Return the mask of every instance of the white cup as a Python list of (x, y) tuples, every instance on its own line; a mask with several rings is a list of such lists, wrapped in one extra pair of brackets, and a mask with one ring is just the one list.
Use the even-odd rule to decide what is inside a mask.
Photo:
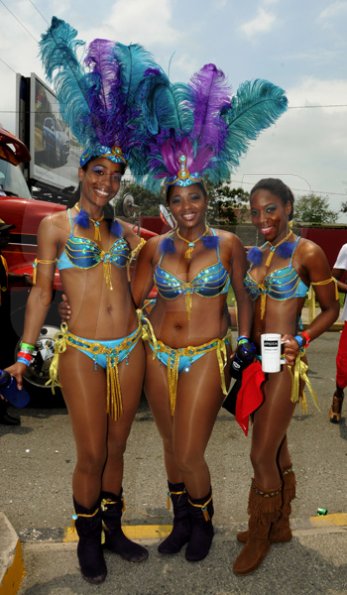
[(277, 333), (265, 333), (261, 335), (261, 346), (262, 368), (263, 372), (268, 373), (273, 373), (281, 371), (281, 335)]

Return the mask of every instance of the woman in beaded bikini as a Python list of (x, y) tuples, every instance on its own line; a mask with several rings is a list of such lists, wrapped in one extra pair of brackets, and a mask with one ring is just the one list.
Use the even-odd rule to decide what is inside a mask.
[[(256, 307), (251, 338), (259, 351), (261, 333), (281, 333), (283, 342), (285, 362), (280, 372), (267, 374), (262, 389), (264, 400), (253, 416), (252, 446), (250, 454), (254, 475), (249, 495), (249, 529), (237, 535), (239, 541), (246, 544), (232, 567), (236, 574), (245, 574), (257, 568), (266, 554), (271, 543), (288, 541), (292, 538), (289, 524), (290, 502), (295, 496), (295, 480), (286, 436), (288, 427), (305, 381), (307, 365), (304, 353), (310, 342), (329, 329), (338, 316), (339, 304), (335, 284), (325, 255), (321, 248), (309, 240), (297, 237), (291, 229), (290, 222), (293, 216), (294, 198), (290, 189), (280, 179), (261, 179), (252, 189), (250, 195), (250, 206), (252, 222), (267, 241), (260, 249), (252, 248), (248, 254), (250, 267), (245, 278), (245, 286)], [(302, 330), (300, 316), (310, 284), (314, 288), (321, 310), (306, 330)]]
[[(127, 118), (133, 118), (131, 99), (135, 93), (130, 84), (142, 79), (150, 57), (140, 46), (124, 46), (105, 40), (96, 40), (90, 44), (86, 59), (87, 69), (78, 59), (75, 48), (83, 42), (73, 40), (78, 33), (65, 22), (53, 18), (51, 27), (41, 40), (42, 58), (49, 78), (53, 79), (63, 115), (77, 139), (84, 148), (79, 167), (80, 194), (78, 202), (72, 209), (44, 218), (38, 230), (37, 279), (28, 299), (22, 345), (17, 362), (7, 370), (15, 376), (20, 388), (25, 367), (32, 358), (31, 353), (50, 304), (55, 266), (59, 269), (63, 288), (73, 311), (68, 325), (63, 325), (60, 336), (56, 340), (56, 354), (51, 368), (53, 381), (58, 373), (56, 358), (59, 354), (59, 379), (70, 416), (76, 445), (77, 461), (73, 476), (73, 490), (76, 524), (79, 541), (77, 551), (82, 574), (87, 581), (96, 584), (105, 580), (107, 571), (101, 543), (102, 526), (105, 533), (105, 547), (129, 561), (138, 562), (148, 558), (148, 550), (125, 537), (121, 529), (123, 457), (132, 422), (139, 404), (144, 376), (145, 356), (141, 336), (142, 331), (130, 292), (128, 266), (142, 242), (126, 223), (104, 220), (103, 209), (118, 192), (127, 161), (131, 162), (131, 148), (136, 127), (127, 127)], [(125, 67), (121, 89), (118, 79), (120, 66)], [(57, 79), (52, 74), (51, 64), (58, 70)], [(126, 68), (126, 56), (130, 58), (131, 68)]]
[[(164, 180), (167, 204), (178, 226), (163, 237), (151, 238), (139, 255), (132, 289), (135, 302), (141, 305), (154, 283), (159, 297), (144, 323), (147, 335), (145, 343), (146, 357), (145, 392), (162, 438), (169, 490), (174, 512), (173, 531), (158, 547), (161, 554), (175, 554), (188, 542), (184, 557), (193, 563), (208, 555), (213, 536), (213, 507), (210, 472), (205, 459), (205, 451), (220, 407), (227, 392), (230, 376), (228, 361), (233, 351), (228, 330), (230, 324), (227, 306), (228, 287), (232, 286), (236, 298), (238, 317), (238, 344), (247, 352), (251, 327), (252, 307), (243, 283), (246, 262), (244, 249), (237, 235), (212, 228), (206, 223), (208, 199), (203, 177), (217, 183), (227, 179), (240, 154), (247, 150), (247, 139), (256, 137), (261, 129), (271, 124), (286, 109), (286, 99), (282, 90), (265, 81), (243, 84), (230, 104), (230, 91), (223, 73), (210, 63), (193, 76), (182, 99), (179, 123), (174, 131), (165, 127), (158, 108), (159, 134), (150, 141), (147, 152), (148, 176)], [(261, 94), (265, 111), (272, 112), (260, 122), (258, 113), (252, 112)], [(234, 136), (234, 126), (238, 126), (242, 111), (244, 129), (238, 128), (238, 136)], [(192, 118), (185, 129), (185, 117), (188, 113)], [(180, 84), (179, 93), (184, 93)]]

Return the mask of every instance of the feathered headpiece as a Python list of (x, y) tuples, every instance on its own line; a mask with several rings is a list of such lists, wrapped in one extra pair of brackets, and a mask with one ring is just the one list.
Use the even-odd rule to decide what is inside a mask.
[[(202, 181), (205, 176), (211, 183), (216, 184), (229, 180), (230, 175), (239, 162), (239, 158), (245, 153), (251, 140), (255, 139), (261, 130), (270, 126), (287, 109), (287, 100), (282, 89), (265, 80), (258, 79), (252, 82), (247, 81), (241, 84), (234, 98), (223, 72), (213, 64), (207, 64), (196, 73), (188, 84), (178, 84), (170, 85), (161, 72), (152, 72), (152, 80), (149, 72), (143, 84), (146, 88), (146, 97), (151, 101), (152, 134), (143, 156), (147, 161), (147, 173), (150, 175), (141, 181), (154, 190), (163, 180), (167, 186), (173, 185), (186, 186)], [(153, 89), (148, 93), (148, 87), (152, 84)]]
[[(93, 157), (103, 156), (117, 163), (131, 163), (134, 159), (134, 170), (141, 174), (141, 161), (138, 157), (138, 149), (144, 141), (146, 130), (140, 117), (141, 107), (139, 102), (138, 89), (147, 69), (157, 67), (150, 54), (137, 44), (125, 45), (105, 39), (95, 39), (86, 49), (84, 41), (76, 39), (77, 31), (64, 21), (53, 16), (50, 28), (41, 38), (40, 44), (41, 56), (47, 77), (53, 84), (59, 102), (62, 117), (84, 149), (79, 163), (82, 167)], [(84, 61), (78, 58), (77, 50), (83, 48), (85, 53)]]

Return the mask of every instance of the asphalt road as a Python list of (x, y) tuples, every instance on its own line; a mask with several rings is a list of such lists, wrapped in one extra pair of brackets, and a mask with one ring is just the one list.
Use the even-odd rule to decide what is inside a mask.
[[(294, 537), (291, 543), (273, 546), (262, 566), (252, 575), (240, 578), (233, 575), (231, 565), (239, 550), (235, 537), (236, 531), (247, 524), (246, 504), (251, 474), (249, 458), (250, 438), (245, 437), (230, 414), (221, 409), (208, 449), (207, 456), (211, 471), (214, 497), (216, 535), (209, 557), (202, 562), (193, 565), (185, 561), (183, 552), (170, 558), (160, 556), (155, 549), (162, 526), (170, 522), (171, 516), (166, 509), (166, 482), (160, 440), (148, 408), (142, 403), (132, 430), (125, 459), (125, 473), (124, 488), (127, 508), (124, 520), (149, 547), (150, 557), (146, 563), (138, 565), (127, 563), (111, 555), (107, 557), (109, 575), (105, 583), (97, 589), (98, 593), (150, 595), (175, 594), (227, 595), (232, 593), (267, 594), (286, 594), (347, 593), (347, 477), (346, 473), (347, 441), (346, 416), (338, 426), (329, 423), (327, 413), (334, 388), (335, 356), (339, 334), (330, 331), (311, 345), (309, 352), (310, 376), (319, 398), (321, 413), (309, 402), (309, 415), (303, 415), (298, 408), (292, 422), (288, 436), (298, 483), (292, 518)], [(65, 543), (64, 536), (71, 517), (71, 478), (75, 455), (68, 417), (65, 409), (28, 409), (21, 412), (22, 425), (16, 429), (0, 425), (1, 477), (0, 510), (4, 512), (18, 533), (24, 545), (24, 557), (27, 574), (20, 593), (24, 595), (62, 595), (95, 593), (96, 588), (88, 585), (80, 578), (75, 555), (76, 543)], [(316, 511), (320, 507), (328, 509), (328, 517), (316, 517)], [(146, 535), (141, 528), (144, 524), (150, 529)]]

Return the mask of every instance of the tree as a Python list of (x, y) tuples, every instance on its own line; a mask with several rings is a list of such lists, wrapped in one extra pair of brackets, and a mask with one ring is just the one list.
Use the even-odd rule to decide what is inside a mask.
[(338, 212), (330, 210), (328, 197), (322, 197), (311, 193), (311, 194), (303, 196), (296, 201), (294, 208), (294, 219), (301, 222), (318, 223), (335, 223), (338, 217)]
[(208, 215), (209, 221), (212, 225), (230, 225), (243, 222), (248, 214), (249, 193), (240, 188), (232, 188), (227, 184), (221, 184), (214, 187), (209, 184), (207, 189), (209, 197)]

